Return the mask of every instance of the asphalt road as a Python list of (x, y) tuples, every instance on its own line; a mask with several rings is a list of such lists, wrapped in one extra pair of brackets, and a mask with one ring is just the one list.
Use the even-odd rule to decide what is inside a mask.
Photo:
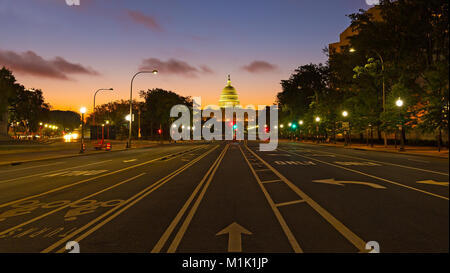
[(449, 252), (449, 213), (448, 160), (427, 157), (347, 149), (295, 143), (281, 143), (275, 152), (259, 152), (258, 143), (215, 142), (206, 144), (178, 144), (85, 156), (26, 163), (21, 165), (0, 167), (0, 252), (66, 252), (66, 242), (76, 241), (82, 252), (180, 252), (184, 253), (249, 252), (275, 253), (310, 252), (366, 252), (372, 249), (382, 252)]

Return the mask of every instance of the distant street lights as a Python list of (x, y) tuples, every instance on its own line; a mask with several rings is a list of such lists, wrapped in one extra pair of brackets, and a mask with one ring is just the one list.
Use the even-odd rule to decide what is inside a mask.
[(83, 153), (84, 151), (84, 115), (86, 112), (86, 107), (81, 107), (80, 109), (82, 126), (81, 131), (81, 142), (80, 153)]
[[(403, 131), (404, 133), (404, 128), (403, 119), (401, 111), (400, 112), (400, 147), (399, 151), (405, 151), (404, 144), (404, 136)], [(402, 107), (404, 103), (402, 99), (400, 98), (398, 98), (396, 102), (396, 106), (400, 108)]]
[(155, 69), (151, 71), (140, 71), (135, 74), (134, 75), (131, 80), (130, 89), (130, 98), (129, 102), (130, 106), (129, 117), (130, 115), (129, 122), (129, 134), (126, 148), (131, 148), (131, 144), (132, 128), (132, 100), (133, 82), (135, 77), (140, 74), (147, 73), (157, 74), (159, 72)]

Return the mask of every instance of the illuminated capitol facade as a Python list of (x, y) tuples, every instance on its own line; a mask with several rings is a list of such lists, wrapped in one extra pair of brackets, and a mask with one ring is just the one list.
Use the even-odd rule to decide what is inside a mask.
[(224, 87), (220, 96), (219, 103), (219, 107), (222, 108), (233, 107), (238, 106), (241, 104), (240, 103), (236, 89), (232, 86), (231, 85), (230, 75), (228, 75), (227, 85)]

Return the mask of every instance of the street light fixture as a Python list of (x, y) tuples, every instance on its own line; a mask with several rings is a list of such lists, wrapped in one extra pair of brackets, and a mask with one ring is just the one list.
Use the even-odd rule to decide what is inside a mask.
[[(402, 113), (400, 112), (400, 144), (401, 142), (399, 151), (405, 151), (404, 145), (404, 141), (403, 132), (404, 131), (403, 126), (404, 128)], [(396, 102), (396, 106), (400, 108), (401, 107), (402, 107), (404, 103), (402, 99), (400, 98), (398, 98)]]
[(81, 116), (82, 114), (81, 119), (82, 123), (81, 126), (82, 124), (81, 133), (81, 142), (80, 153), (83, 153), (84, 151), (84, 115), (86, 112), (86, 107), (81, 107), (80, 110)]
[(320, 120), (321, 120), (319, 116), (318, 115), (315, 119), (316, 123), (316, 129), (317, 139), (317, 143), (319, 143), (319, 124)]
[[(95, 117), (95, 108), (96, 104), (95, 102), (97, 93), (100, 91), (106, 90), (107, 91), (113, 91), (113, 88), (100, 88), (102, 89), (98, 89), (94, 94), (93, 105), (93, 111), (92, 115), (93, 121), (93, 126), (97, 125), (96, 124)], [(97, 134), (97, 129), (96, 132)]]
[(145, 73), (150, 73), (156, 75), (158, 72), (159, 71), (155, 69), (151, 71), (140, 71), (134, 74), (131, 80), (130, 89), (130, 98), (129, 102), (130, 106), (129, 116), (130, 114), (129, 125), (129, 134), (126, 148), (131, 148), (131, 144), (132, 126), (132, 117), (131, 119), (132, 113), (132, 100), (133, 82), (134, 80), (137, 75)]
[(299, 123), (299, 125), (303, 125), (303, 120), (300, 120)]
[[(344, 146), (346, 146), (350, 143), (351, 145), (351, 140), (350, 125), (349, 121), (346, 121), (346, 123), (343, 123), (344, 133)], [(344, 118), (345, 119), (349, 114), (345, 109), (342, 113), (342, 115)]]

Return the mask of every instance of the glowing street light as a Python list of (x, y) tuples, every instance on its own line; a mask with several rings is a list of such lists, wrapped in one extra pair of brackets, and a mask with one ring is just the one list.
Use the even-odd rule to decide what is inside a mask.
[(142, 73), (151, 73), (155, 75), (159, 72), (155, 69), (151, 71), (140, 71), (134, 74), (131, 80), (130, 89), (130, 98), (129, 102), (130, 106), (129, 113), (130, 117), (129, 122), (129, 134), (126, 148), (131, 148), (131, 144), (132, 126), (132, 118), (131, 120), (132, 112), (132, 102), (133, 104), (132, 98), (133, 86), (133, 82), (136, 76)]
[(316, 122), (320, 122), (321, 118), (320, 120), (320, 117), (317, 116), (315, 119)]
[(300, 120), (299, 123), (299, 125), (303, 125), (303, 120)]
[[(405, 151), (404, 145), (403, 128), (403, 120), (401, 112), (400, 115), (401, 125), (400, 123), (401, 129), (400, 133), (401, 145), (399, 151)], [(402, 99), (399, 97), (396, 102), (396, 106), (398, 107), (402, 107), (404, 103)]]
[(288, 126), (291, 127), (292, 125), (292, 123), (288, 123)]
[(284, 125), (282, 124), (280, 124), (280, 128), (284, 128)]
[(81, 107), (80, 110), (81, 115), (82, 113), (81, 117), (82, 127), (81, 131), (82, 135), (81, 138), (81, 142), (80, 153), (83, 153), (84, 151), (84, 115), (86, 112), (86, 107)]
[(125, 120), (127, 121), (131, 121), (131, 115), (129, 114), (125, 116)]
[(347, 117), (348, 116), (348, 112), (344, 110), (342, 113), (343, 118), (344, 117)]

